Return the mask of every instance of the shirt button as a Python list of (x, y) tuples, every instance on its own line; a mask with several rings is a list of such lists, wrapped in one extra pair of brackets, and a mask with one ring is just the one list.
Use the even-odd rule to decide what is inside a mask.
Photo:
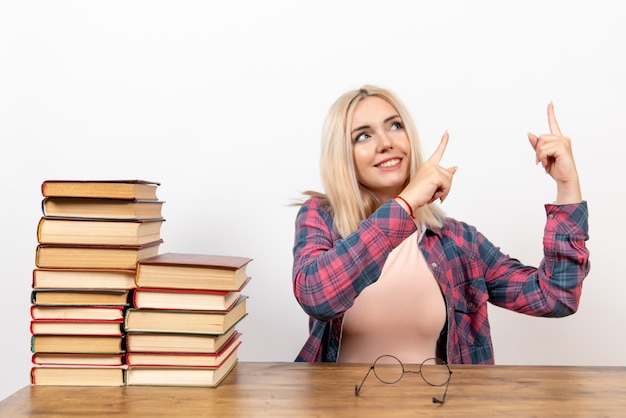
[(434, 268), (438, 267), (437, 266), (437, 263), (434, 262), (430, 265)]
[(554, 218), (554, 214), (550, 214), (548, 215), (549, 219), (553, 219)]

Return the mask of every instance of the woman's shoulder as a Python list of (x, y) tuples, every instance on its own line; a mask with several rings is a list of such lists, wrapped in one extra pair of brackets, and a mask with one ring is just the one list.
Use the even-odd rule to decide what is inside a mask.
[(322, 228), (329, 231), (333, 231), (334, 227), (334, 222), (330, 206), (326, 204), (323, 198), (314, 196), (308, 198), (301, 203), (296, 218), (296, 229), (313, 227), (316, 228)]
[(310, 196), (310, 195), (304, 197), (299, 203), (301, 210), (313, 210), (326, 212), (330, 212), (330, 205), (327, 198), (322, 195), (316, 195)]

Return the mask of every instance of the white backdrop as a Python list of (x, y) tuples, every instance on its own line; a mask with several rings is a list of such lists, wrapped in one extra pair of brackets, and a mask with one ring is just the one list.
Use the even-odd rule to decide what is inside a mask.
[(248, 315), (239, 328), (244, 333), (240, 359), (246, 361), (292, 361), (307, 336), (307, 320), (291, 293), (291, 250), (296, 209), (287, 205), (305, 189), (320, 189), (318, 158), (322, 120), (331, 102), (343, 92), (369, 82), (396, 90), (415, 116), (426, 153), (432, 152), (445, 128), (451, 133), (444, 164), (459, 166), (451, 194), (443, 206), (447, 214), (472, 223), (504, 250), (529, 264), (539, 262), (545, 204), (554, 198), (554, 183), (536, 166), (526, 132), (547, 133), (546, 106), (552, 99), (563, 132), (572, 137), (585, 199), (589, 201), (592, 270), (585, 284), (579, 313), (564, 319), (538, 319), (494, 309), (490, 310), (497, 364), (551, 364), (626, 365), (623, 296), (626, 286), (620, 266), (622, 234), (614, 228), (625, 202), (624, 182), (626, 69), (623, 58), (626, 31), (619, 2), (595, 1), (333, 1), (17, 1), (1, 0), (0, 5), (0, 91), (1, 183), (2, 187), (0, 261), (1, 296), (0, 400), (29, 383), (30, 361), (29, 300), (41, 198), (40, 183), (47, 178), (138, 178), (162, 182), (158, 196), (165, 201), (162, 251), (210, 253), (251, 256)]

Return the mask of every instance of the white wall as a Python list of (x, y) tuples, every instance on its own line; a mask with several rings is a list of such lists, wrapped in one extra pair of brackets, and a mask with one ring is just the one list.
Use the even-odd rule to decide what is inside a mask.
[(544, 203), (554, 199), (554, 183), (537, 167), (525, 132), (547, 132), (546, 104), (553, 99), (562, 131), (571, 137), (590, 211), (592, 266), (577, 315), (563, 319), (538, 319), (493, 309), (491, 314), (497, 364), (531, 364), (626, 365), (624, 296), (626, 283), (620, 264), (622, 236), (619, 217), (625, 202), (624, 184), (626, 69), (623, 58), (626, 31), (619, 2), (601, 1), (331, 1), (5, 1), (0, 1), (0, 181), (2, 186), (0, 260), (1, 297), (0, 400), (29, 383), (29, 298), (41, 198), (40, 184), (46, 178), (137, 178), (160, 181), (159, 197), (165, 201), (162, 251), (223, 253), (252, 257), (249, 313), (239, 328), (244, 332), (240, 358), (245, 361), (292, 361), (307, 335), (307, 319), (291, 294), (291, 250), (295, 209), (287, 204), (304, 189), (319, 189), (318, 156), (321, 123), (330, 103), (342, 92), (368, 82), (383, 85), (399, 93), (415, 116), (426, 152), (431, 153), (446, 128), (452, 137), (443, 163), (460, 166), (452, 192), (444, 206), (448, 214), (474, 224), (502, 249), (529, 264), (540, 261)]

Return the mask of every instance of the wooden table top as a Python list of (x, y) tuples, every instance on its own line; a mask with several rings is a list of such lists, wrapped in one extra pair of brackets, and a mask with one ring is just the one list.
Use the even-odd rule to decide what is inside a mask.
[[(407, 374), (396, 384), (384, 385), (370, 374), (360, 395), (355, 397), (354, 387), (363, 379), (370, 365), (355, 364), (273, 363), (239, 362), (218, 388), (129, 386), (123, 387), (90, 387), (26, 386), (0, 403), (0, 417), (117, 417), (252, 417), (261, 416), (316, 417), (440, 416), (512, 417), (517, 416), (626, 416), (626, 367), (510, 366), (451, 365), (452, 375), (445, 405), (434, 404), (431, 397), (443, 395), (443, 388), (428, 386), (419, 376)], [(417, 370), (419, 366), (407, 365), (406, 370)]]

